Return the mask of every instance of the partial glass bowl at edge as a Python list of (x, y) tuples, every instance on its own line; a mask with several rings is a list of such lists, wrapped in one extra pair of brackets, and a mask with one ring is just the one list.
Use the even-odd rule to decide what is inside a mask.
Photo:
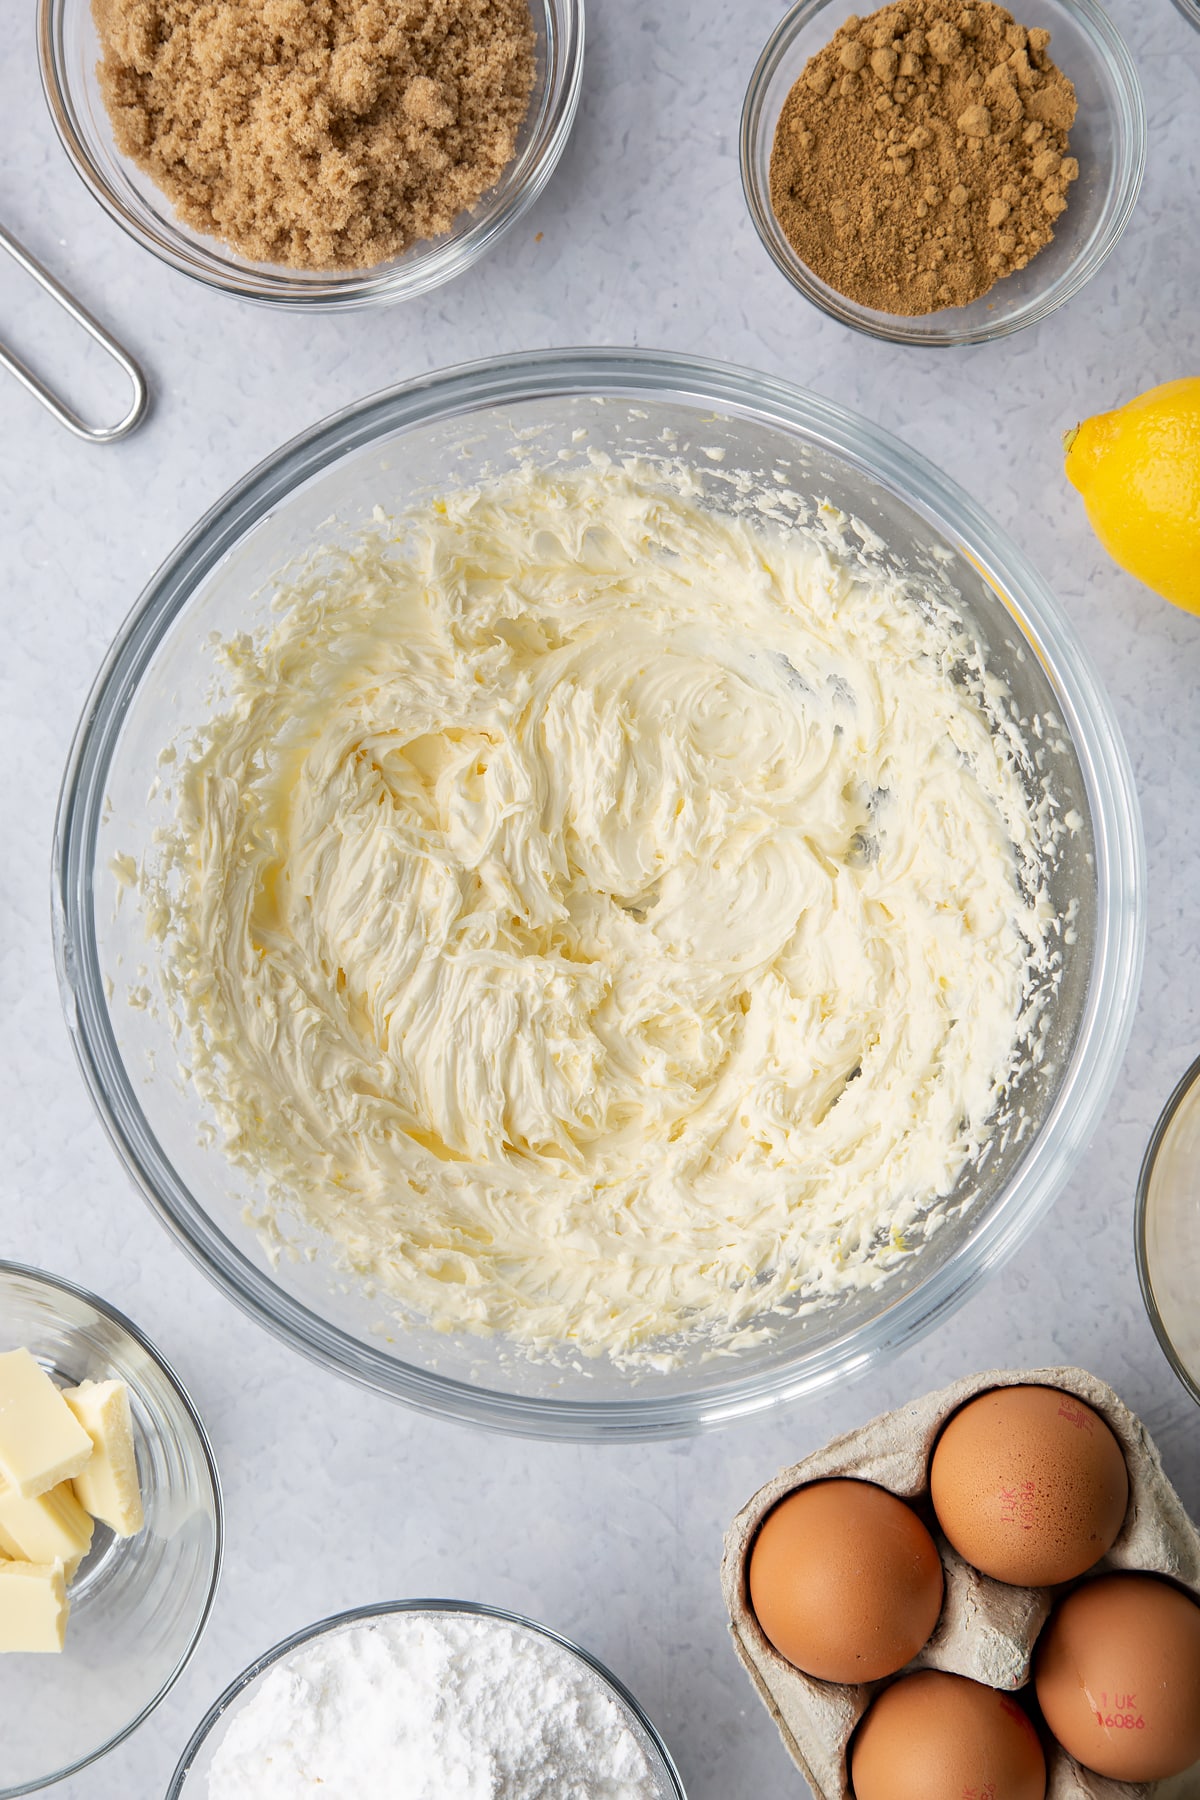
[[(534, 352), (447, 371), (372, 397), (318, 425), (265, 461), (205, 516), (154, 577), (110, 651), (84, 711), (65, 777), (56, 834), (54, 926), (62, 995), (75, 1050), (103, 1121), (134, 1178), (187, 1252), (250, 1315), (328, 1367), (428, 1411), (530, 1435), (631, 1439), (692, 1431), (780, 1403), (871, 1366), (939, 1321), (1012, 1252), (1067, 1180), (1113, 1085), (1136, 1001), (1144, 922), (1144, 855), (1131, 773), (1111, 709), (1086, 653), (1044, 583), (1017, 549), (954, 483), (906, 447), (843, 409), (773, 378), (670, 354), (608, 350)], [(479, 478), (486, 464), (508, 468), (515, 453), (562, 468), (593, 453), (660, 455), (666, 442), (693, 474), (708, 506), (727, 510), (740, 472), (783, 483), (862, 521), (887, 548), (885, 566), (917, 572), (962, 609), (1023, 717), (1060, 720), (1047, 739), (1059, 804), (1081, 819), (1053, 877), (1051, 900), (1061, 914), (1075, 911), (1074, 938), (1051, 1017), (1045, 1057), (1027, 1070), (1014, 1097), (1033, 1127), (959, 1184), (939, 1229), (877, 1284), (781, 1320), (771, 1339), (714, 1357), (698, 1342), (668, 1369), (624, 1371), (604, 1359), (528, 1360), (502, 1343), (396, 1324), (383, 1298), (339, 1276), (319, 1240), (301, 1236), (294, 1255), (269, 1256), (242, 1217), (256, 1201), (216, 1145), (204, 1140), (194, 1093), (178, 1079), (168, 1020), (129, 999), (149, 958), (139, 909), (120, 889), (115, 858), (142, 856), (160, 822), (152, 796), (160, 753), (182, 726), (206, 719), (212, 632), (225, 638), (266, 621), (273, 576), (304, 548), (355, 536), (378, 504), (393, 511)]]
[(1183, 1076), (1167, 1102), (1151, 1136), (1139, 1176), (1136, 1213), (1136, 1257), (1143, 1297), (1161, 1348), (1193, 1400), (1200, 1406), (1200, 1121), (1200, 1057)]
[(79, 1771), (129, 1736), (164, 1697), (187, 1663), (205, 1628), (219, 1576), (222, 1544), (222, 1506), (216, 1469), (203, 1427), (175, 1375), (133, 1325), (105, 1303), (64, 1281), (8, 1261), (0, 1261), (0, 1351), (25, 1346), (61, 1386), (117, 1377), (129, 1387), (145, 1525), (137, 1535), (121, 1540), (101, 1525), (69, 1591), (71, 1609), (62, 1653), (6, 1656), (0, 1690), (0, 1800), (32, 1792)]
[(187, 227), (152, 180), (117, 150), (96, 73), (100, 47), (89, 0), (39, 0), (39, 61), (44, 92), (55, 128), (78, 174), (101, 205), (137, 242), (171, 266), (204, 283), (252, 301), (308, 310), (341, 310), (410, 299), (456, 277), (487, 252), (500, 236), (526, 213), (548, 184), (570, 136), (581, 88), (584, 38), (584, 0), (530, 0), (537, 39), (537, 77), (514, 157), (494, 187), (442, 237), (414, 244), (393, 260), (363, 269), (312, 271), (249, 261), (218, 239)]
[(1136, 204), (1146, 159), (1146, 120), (1140, 86), (1133, 60), (1109, 16), (1094, 0), (1024, 0), (1012, 9), (1022, 25), (1051, 31), (1050, 54), (1075, 84), (1080, 108), (1069, 141), (1081, 172), (1069, 192), (1067, 209), (1056, 222), (1054, 239), (1022, 269), (1006, 276), (971, 305), (910, 317), (875, 310), (835, 292), (798, 257), (781, 230), (770, 203), (770, 160), (777, 123), (788, 93), (809, 60), (856, 9), (853, 0), (798, 0), (776, 26), (751, 77), (742, 114), (740, 148), (743, 186), (753, 225), (775, 264), (804, 297), (842, 323), (886, 341), (930, 347), (981, 343), (1036, 323), (1078, 292), (1093, 276), (1114, 247)]
[(233, 1717), (255, 1695), (263, 1678), (275, 1665), (315, 1639), (359, 1625), (367, 1625), (399, 1614), (460, 1615), (500, 1622), (550, 1641), (584, 1666), (607, 1692), (645, 1756), (657, 1783), (654, 1800), (687, 1800), (682, 1781), (664, 1742), (634, 1696), (604, 1665), (578, 1646), (548, 1628), (519, 1615), (472, 1602), (434, 1599), (419, 1599), (357, 1609), (330, 1617), (291, 1635), (261, 1657), (230, 1684), (197, 1727), (177, 1767), (165, 1800), (188, 1800), (208, 1792), (206, 1779), (223, 1735)]

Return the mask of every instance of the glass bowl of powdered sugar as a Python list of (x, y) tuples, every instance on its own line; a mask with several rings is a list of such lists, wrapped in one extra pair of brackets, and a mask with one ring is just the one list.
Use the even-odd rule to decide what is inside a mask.
[(553, 1632), (520, 1616), (473, 1603), (442, 1600), (414, 1600), (348, 1611), (305, 1628), (265, 1653), (230, 1685), (202, 1720), (181, 1758), (167, 1800), (278, 1800), (317, 1788), (331, 1796), (397, 1793), (409, 1800), (441, 1800), (450, 1793), (500, 1800), (545, 1800), (568, 1793), (614, 1800), (685, 1800), (684, 1788), (666, 1747), (633, 1696), (593, 1657)]

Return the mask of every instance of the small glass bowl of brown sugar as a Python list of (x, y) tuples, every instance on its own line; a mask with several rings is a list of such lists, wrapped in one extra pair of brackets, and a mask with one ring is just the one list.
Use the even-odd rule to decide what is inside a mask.
[[(924, 41), (940, 31), (959, 51), (981, 40), (983, 4), (969, 0), (896, 0), (878, 13), (858, 13), (844, 0), (798, 0), (777, 25), (753, 72), (743, 109), (740, 148), (744, 191), (754, 225), (772, 258), (797, 290), (831, 316), (878, 339), (933, 347), (977, 343), (1010, 334), (1045, 317), (1081, 289), (1111, 252), (1135, 205), (1145, 164), (1146, 124), (1140, 86), (1129, 51), (1096, 0), (1022, 0), (1010, 15), (1013, 46), (1044, 65), (1048, 58), (1074, 88), (1077, 107), (1063, 155), (1053, 154), (1064, 206), (1052, 220), (1053, 236), (1039, 249), (1016, 241), (1017, 195), (998, 174), (1002, 131), (978, 141), (967, 128), (999, 118), (998, 103), (965, 56), (949, 60)], [(814, 130), (831, 113), (795, 103), (796, 84), (807, 102), (810, 65), (844, 28), (862, 45), (861, 70), (857, 45), (843, 45), (837, 66), (852, 104), (836, 127), (842, 135), (842, 187), (827, 172), (838, 166), (835, 144), (817, 145)], [(959, 75), (981, 87), (954, 116), (959, 135), (946, 149), (964, 156), (964, 179), (926, 166), (936, 149), (919, 113), (922, 69), (949, 85)], [(951, 264), (965, 224), (981, 255), (990, 235), (1013, 254), (995, 256), (993, 286), (965, 302), (928, 270), (948, 250)], [(821, 277), (790, 241), (810, 233), (831, 246), (827, 273), (849, 266), (848, 247), (861, 274), (857, 299)], [(772, 164), (778, 138), (786, 131), (783, 150), (799, 166), (809, 157), (819, 177), (781, 186), (778, 163), (772, 199)], [(883, 181), (864, 181), (877, 140)], [(872, 30), (876, 16), (896, 34), (880, 49)], [(1029, 144), (1042, 125), (1021, 119), (1022, 141)], [(800, 211), (783, 224), (779, 215), (794, 194)], [(1051, 137), (1048, 123), (1044, 140), (1031, 146), (1030, 165)], [(823, 76), (815, 75), (814, 90), (824, 99)], [(902, 210), (906, 229), (893, 229)], [(997, 68), (1008, 87), (1017, 82)]]
[[(207, 112), (203, 76), (218, 46), (201, 42), (215, 10), (176, 0), (151, 8), (136, 0), (38, 0), (41, 77), (53, 123), (79, 175), (101, 206), (139, 243), (185, 275), (247, 300), (306, 310), (341, 310), (411, 299), (462, 273), (532, 206), (549, 182), (569, 138), (581, 90), (585, 0), (529, 0), (529, 19), (521, 24), (518, 114), (495, 81), (495, 41), (480, 44), (473, 77), (462, 60), (471, 56), (473, 19), (495, 39), (497, 16), (524, 18), (515, 0), (498, 10), (473, 0), (434, 0), (426, 7), (421, 47), (445, 42), (450, 74), (444, 87), (424, 74), (402, 87), (404, 6), (374, 62), (376, 20), (361, 0), (334, 0), (339, 46), (325, 85), (312, 97), (253, 66), (254, 44), (238, 65), (236, 32), (263, 39), (267, 16), (232, 8), (215, 23), (233, 46)], [(348, 189), (351, 224), (324, 259), (325, 220), (336, 216)], [(320, 30), (300, 8), (276, 5), (271, 16), (301, 34)], [(236, 141), (239, 166), (213, 171), (212, 144)], [(220, 110), (231, 84), (245, 99), (235, 132)], [(359, 197), (366, 188), (395, 202), (364, 221)], [(287, 43), (300, 85), (306, 74), (306, 47)], [(170, 85), (180, 64), (191, 81), (188, 94), (173, 97)], [(284, 222), (276, 255), (270, 233), (281, 191)], [(412, 163), (398, 172), (392, 142), (404, 156), (406, 130), (413, 144)], [(256, 149), (263, 164), (262, 194), (253, 192)], [(466, 205), (456, 205), (454, 178), (461, 168)], [(119, 89), (113, 86), (113, 42), (120, 46)], [(376, 81), (383, 97), (374, 106), (361, 94)], [(284, 120), (280, 142), (270, 141), (270, 120)], [(362, 134), (343, 156), (342, 139), (362, 127)], [(466, 118), (462, 95), (470, 89), (474, 110)], [(283, 61), (267, 42), (265, 62)], [(395, 118), (382, 117), (396, 91)], [(279, 88), (267, 93), (264, 72)], [(437, 170), (449, 173), (438, 192)], [(164, 57), (164, 32), (174, 34)]]

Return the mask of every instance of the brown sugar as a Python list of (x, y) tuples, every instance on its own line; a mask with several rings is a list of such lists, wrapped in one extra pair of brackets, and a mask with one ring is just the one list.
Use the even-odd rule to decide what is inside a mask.
[(150, 175), (189, 227), (221, 238), (249, 259), (310, 269), (366, 267), (396, 256), (414, 242), (443, 234), (494, 185), (512, 158), (535, 79), (535, 35), (527, 0), (92, 0), (103, 56), (97, 71), (118, 147)]
[(852, 15), (808, 64), (786, 99), (776, 130), (770, 168), (770, 201), (782, 231), (802, 261), (825, 283), (860, 305), (911, 317), (972, 302), (1048, 244), (1079, 166), (1066, 152), (1077, 105), (1074, 88), (1047, 55), (1049, 32), (1019, 26), (1005, 9), (986, 0), (963, 6), (936, 0), (898, 0), (863, 19)]

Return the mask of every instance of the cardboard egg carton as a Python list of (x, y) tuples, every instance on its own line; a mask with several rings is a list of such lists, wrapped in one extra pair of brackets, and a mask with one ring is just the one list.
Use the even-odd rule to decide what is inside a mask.
[[(928, 1465), (941, 1428), (964, 1403), (993, 1388), (1035, 1384), (1060, 1389), (1082, 1399), (1106, 1420), (1121, 1446), (1129, 1473), (1130, 1500), (1121, 1532), (1109, 1553), (1092, 1570), (1143, 1570), (1169, 1576), (1200, 1600), (1200, 1535), (1164, 1474), (1158, 1453), (1141, 1423), (1105, 1384), (1080, 1368), (990, 1371), (966, 1378), (866, 1424), (782, 1472), (760, 1489), (735, 1518), (726, 1535), (721, 1580), (736, 1651), (817, 1800), (851, 1800), (846, 1754), (853, 1732), (884, 1681), (859, 1685), (832, 1684), (807, 1677), (776, 1653), (758, 1626), (748, 1596), (747, 1563), (754, 1536), (767, 1513), (791, 1491), (817, 1480), (842, 1476), (870, 1481), (916, 1504), (937, 1542), (945, 1573), (945, 1600), (934, 1635), (907, 1667), (953, 1671), (999, 1689), (1016, 1690), (1029, 1683), (1032, 1651), (1058, 1590), (1015, 1587), (994, 1581), (961, 1561), (938, 1530), (929, 1502)], [(1047, 1800), (1144, 1800), (1166, 1784), (1135, 1785), (1106, 1779), (1083, 1769), (1059, 1747), (1047, 1745)]]

